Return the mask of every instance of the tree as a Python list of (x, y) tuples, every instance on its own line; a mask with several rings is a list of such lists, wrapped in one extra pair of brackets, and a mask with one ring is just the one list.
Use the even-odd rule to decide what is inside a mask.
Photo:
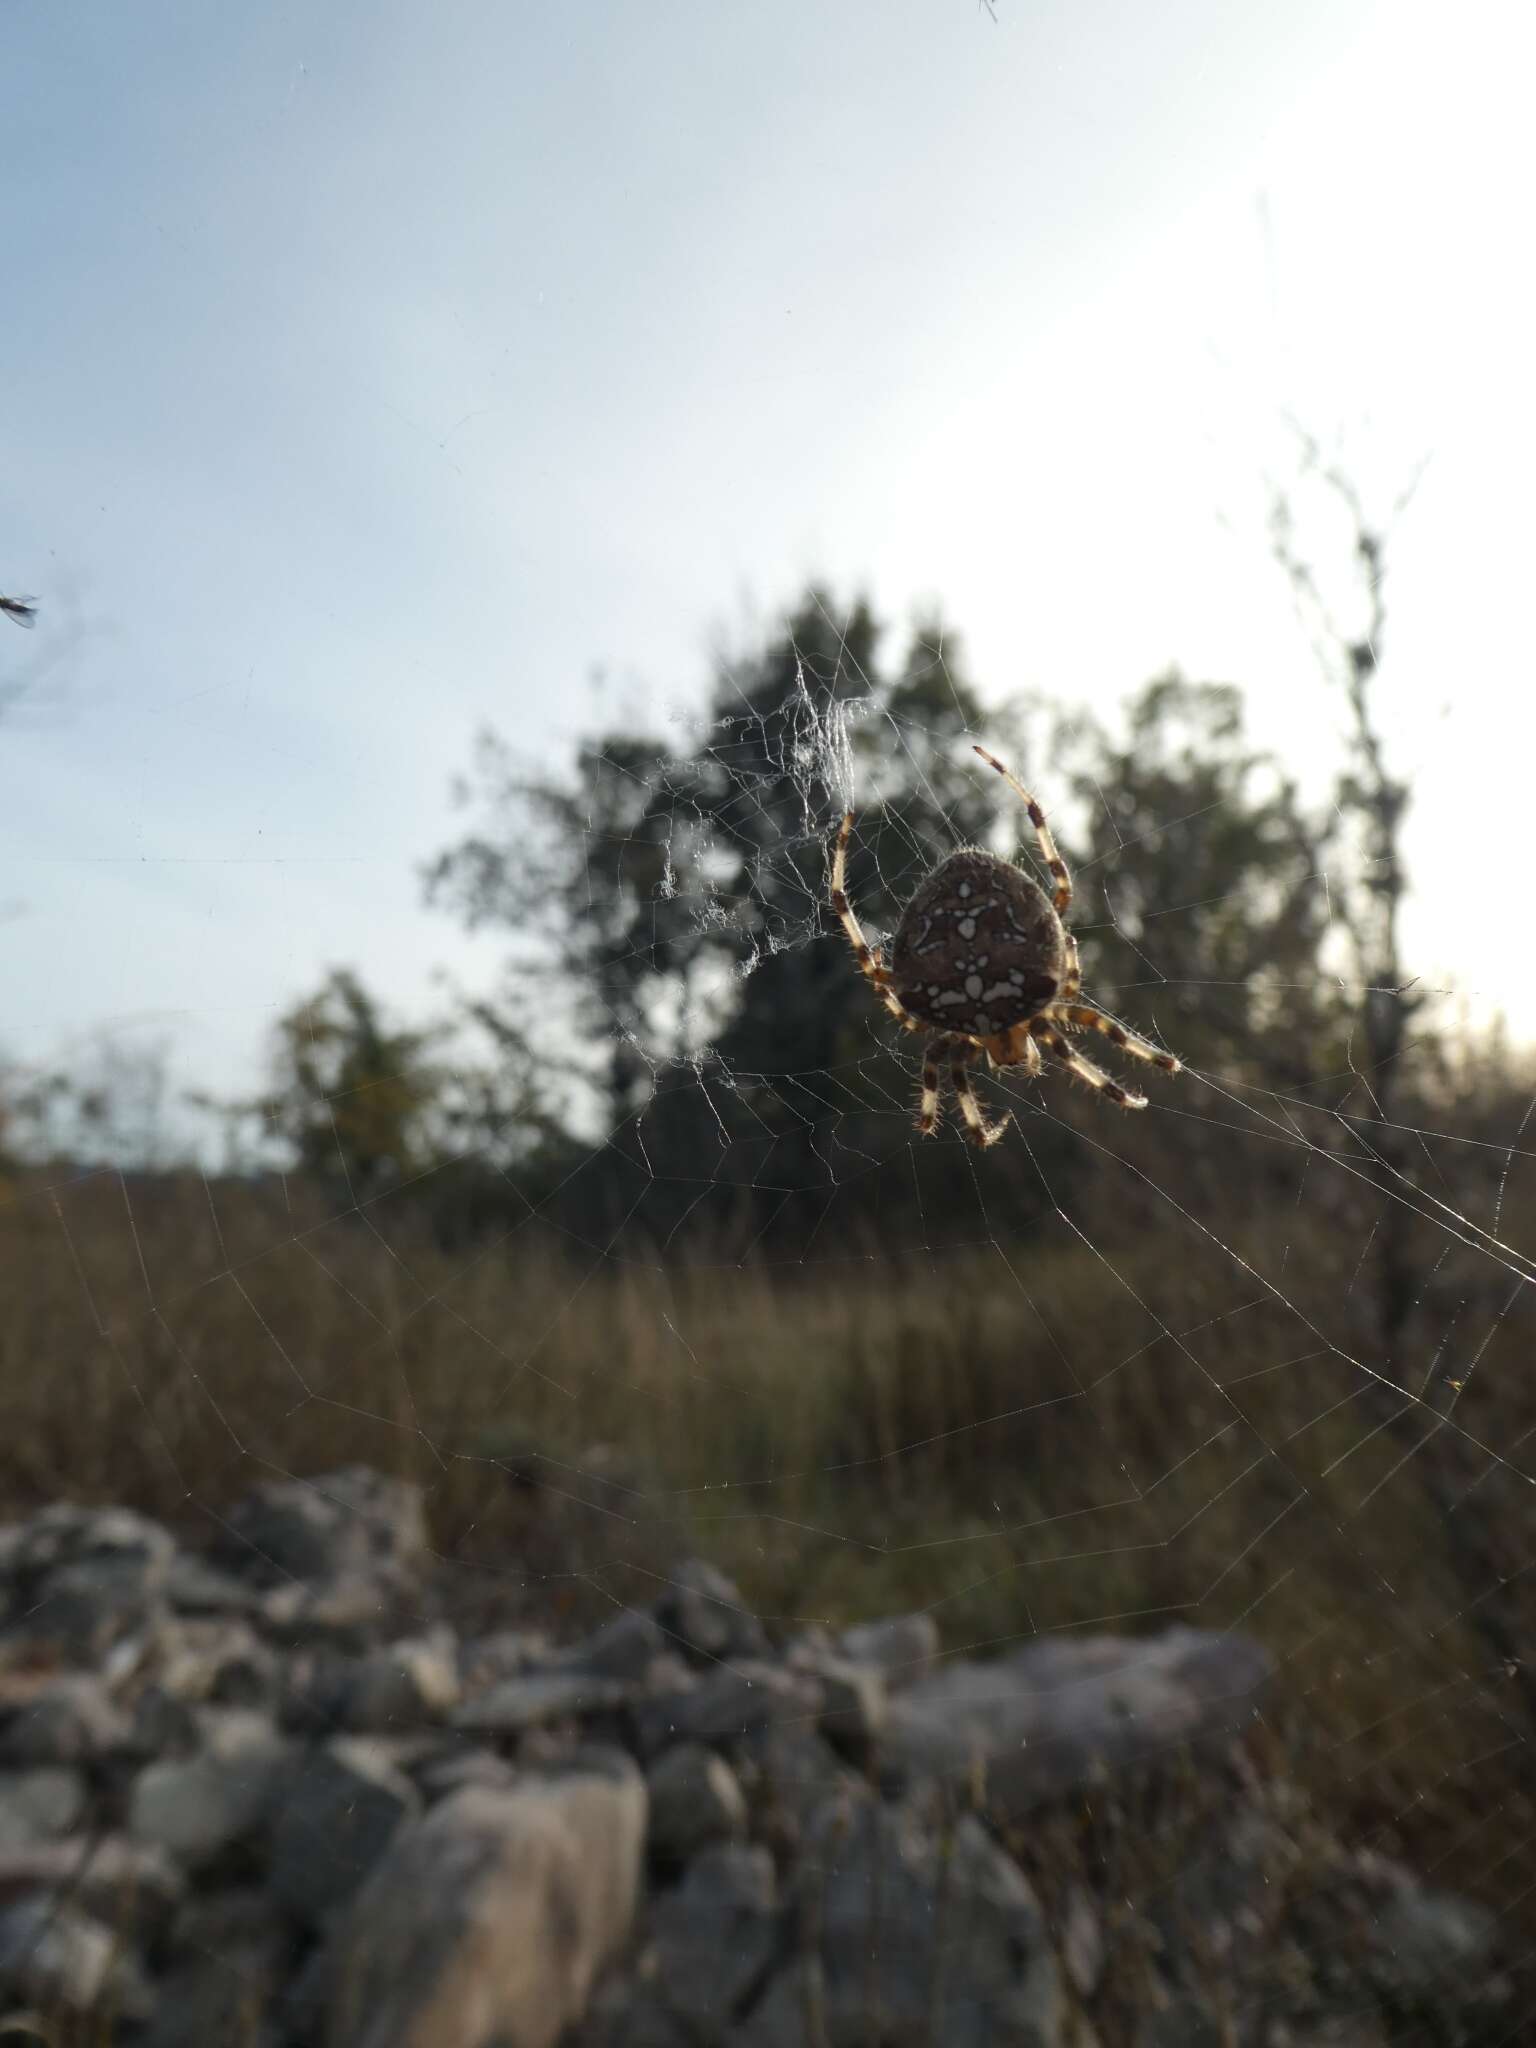
[[(574, 783), (516, 769), (500, 740), (484, 735), (463, 799), (476, 813), (471, 831), (427, 871), (429, 895), (513, 939), (501, 1014), (526, 1020), (530, 987), (547, 1013), (552, 980), (567, 983), (577, 1028), (602, 1055), (609, 1224), (634, 1216), (665, 1239), (695, 1210), (740, 1240), (769, 1227), (788, 1236), (835, 1201), (884, 1229), (975, 1230), (978, 1183), (959, 1145), (923, 1147), (914, 1176), (867, 1175), (865, 1166), (908, 1138), (914, 1041), (896, 1035), (855, 967), (827, 903), (827, 846), (845, 807), (857, 810), (849, 893), (873, 942), (890, 933), (922, 874), (960, 842), (1010, 843), (1028, 866), (1034, 839), (1022, 811), (976, 763), (968, 741), (980, 730), (1027, 782), (1034, 773), (1018, 710), (985, 710), (963, 674), (956, 644), (936, 618), (920, 622), (896, 665), (882, 664), (878, 624), (862, 602), (838, 619), (826, 594), (812, 590), (759, 651), (716, 671), (702, 746), (672, 759), (641, 733), (611, 732), (579, 750)], [(1073, 793), (1085, 799), (1078, 921), (1092, 993), (1123, 992), (1133, 1023), (1157, 1022), (1180, 1055), (1288, 1083), (1313, 1070), (1328, 1010), (1316, 959), (1324, 926), (1317, 835), (1274, 765), (1245, 744), (1237, 692), (1165, 677), (1135, 699), (1124, 746), (1080, 721), (1067, 748)], [(1057, 1081), (1030, 1144), (989, 1155), (986, 1187), (1021, 1231), (1044, 1201), (1043, 1163), (1057, 1198), (1086, 1156), (1069, 1142), (1076, 1097)], [(1109, 873), (1114, 925), (1090, 915)], [(1146, 1016), (1148, 957), (1157, 962), (1155, 1020)]]
[(183, 1134), (173, 1128), (170, 1113), (169, 1049), (165, 1041), (119, 1036), (104, 1030), (87, 1039), (74, 1053), (71, 1071), (0, 1069), (0, 1158), (8, 1154), (13, 1172), (22, 1162), (37, 1165), (113, 1166), (151, 1172), (167, 1168), (182, 1149)]
[(470, 927), (497, 925), (515, 936), (505, 1001), (508, 1014), (526, 1014), (528, 984), (549, 954), (574, 991), (581, 1025), (608, 1040), (607, 1116), (614, 1125), (646, 1104), (657, 1068), (729, 1041), (733, 1063), (767, 1070), (825, 1065), (848, 1040), (856, 987), (827, 1002), (823, 960), (808, 965), (797, 942), (818, 927), (825, 895), (826, 840), (844, 804), (858, 802), (865, 823), (853, 879), (873, 916), (890, 916), (923, 868), (961, 832), (981, 830), (991, 808), (954, 750), (982, 715), (936, 620), (918, 627), (902, 668), (887, 676), (877, 663), (878, 626), (862, 601), (839, 621), (826, 594), (812, 589), (762, 651), (718, 667), (705, 716), (708, 743), (680, 760), (643, 734), (609, 732), (579, 749), (574, 785), (519, 769), (503, 740), (484, 732), (458, 799), (477, 814), (475, 827), (427, 869), (428, 897), (457, 911)]
[(439, 1033), (431, 1029), (390, 1028), (377, 1002), (351, 970), (334, 969), (317, 992), (283, 1015), (275, 1028), (270, 1089), (247, 1107), (260, 1118), (267, 1133), (287, 1145), (298, 1171), (359, 1203), (425, 1172), (436, 1162), (444, 1075), (429, 1056)]
[(736, 1144), (772, 1154), (771, 1182), (779, 1193), (829, 1185), (821, 1127), (851, 1118), (891, 1131), (889, 1103), (906, 1101), (910, 1084), (827, 909), (827, 844), (846, 805), (860, 813), (850, 884), (873, 929), (889, 929), (922, 872), (957, 840), (988, 832), (998, 801), (963, 742), (984, 716), (938, 619), (920, 622), (895, 668), (879, 661), (880, 629), (863, 601), (838, 616), (827, 593), (812, 589), (758, 651), (718, 665), (704, 715), (704, 744), (678, 759), (641, 734), (611, 732), (579, 749), (574, 784), (517, 769), (502, 741), (484, 734), (460, 799), (476, 813), (471, 831), (428, 868), (428, 897), (513, 937), (501, 1008), (523, 1028), (534, 989), (547, 1011), (552, 967), (569, 988), (578, 1027), (603, 1050), (604, 1121), (632, 1158), (634, 1194), (614, 1195), (615, 1212), (645, 1195), (654, 1228), (666, 1232), (708, 1178), (710, 1202), (737, 1208), (747, 1229), (771, 1200), (746, 1152), (716, 1171)]
[[(1408, 883), (1402, 836), (1412, 792), (1387, 761), (1380, 677), (1387, 617), (1387, 549), (1392, 525), (1369, 518), (1359, 484), (1339, 465), (1326, 463), (1316, 439), (1298, 427), (1304, 478), (1320, 480), (1348, 519), (1351, 625), (1323, 595), (1323, 578), (1299, 542), (1292, 502), (1278, 489), (1271, 498), (1271, 541), (1325, 669), (1340, 690), (1348, 715), (1348, 759), (1338, 785), (1338, 810), (1355, 832), (1361, 879), (1339, 901), (1360, 981), (1358, 1028), (1364, 1058), (1350, 1062), (1370, 1115), (1354, 1127), (1369, 1178), (1381, 1190), (1370, 1238), (1373, 1278), (1369, 1296), (1381, 1374), (1372, 1388), (1384, 1427), (1404, 1447), (1403, 1460), (1435, 1510), (1465, 1595), (1464, 1612), (1518, 1688), (1527, 1720), (1536, 1723), (1536, 1672), (1526, 1655), (1533, 1610), (1533, 1557), (1525, 1546), (1525, 1478), (1516, 1467), (1503, 1468), (1453, 1426), (1463, 1380), (1432, 1375), (1434, 1357), (1423, 1327), (1432, 1286), (1423, 1251), (1410, 1081), (1404, 1070), (1412, 1030), (1428, 1003), (1405, 973), (1398, 918)], [(1519, 1500), (1498, 1511), (1492, 1474), (1513, 1486)], [(1407, 1354), (1414, 1348), (1431, 1355), (1431, 1372), (1421, 1375)], [(1392, 518), (1406, 509), (1417, 477), (1397, 498)], [(1495, 1297), (1502, 1296), (1508, 1275), (1496, 1267)]]
[[(336, 968), (316, 992), (285, 1013), (274, 1030), (268, 1088), (254, 1098), (226, 1101), (194, 1096), (195, 1106), (219, 1115), (231, 1144), (239, 1125), (257, 1124), (263, 1147), (278, 1144), (288, 1168), (312, 1179), (335, 1201), (359, 1206), (393, 1190), (406, 1191), (443, 1238), (458, 1239), (530, 1214), (572, 1161), (573, 1140), (564, 1131), (530, 1047), (477, 1003), (462, 1005), (460, 1016), (411, 1027), (392, 1024), (353, 971)], [(494, 1058), (471, 1057), (465, 1029), (485, 1031), (493, 1040)]]
[[(1386, 618), (1387, 548), (1391, 527), (1370, 520), (1358, 484), (1337, 464), (1326, 464), (1316, 439), (1298, 427), (1304, 479), (1317, 478), (1348, 519), (1350, 536), (1346, 599), (1355, 616), (1350, 623), (1324, 595), (1324, 580), (1299, 541), (1294, 507), (1283, 491), (1272, 491), (1270, 526), (1273, 549), (1312, 635), (1319, 661), (1342, 695), (1348, 712), (1348, 757), (1337, 789), (1337, 810), (1355, 834), (1360, 880), (1337, 893), (1337, 909), (1352, 950), (1360, 989), (1358, 1023), (1364, 1058), (1351, 1060), (1372, 1117), (1368, 1145), (1385, 1190), (1375, 1248), (1377, 1334), (1389, 1380), (1406, 1370), (1400, 1355), (1418, 1288), (1413, 1241), (1413, 1208), (1397, 1196), (1414, 1185), (1414, 1146), (1400, 1110), (1404, 1094), (1403, 1060), (1411, 1026), (1425, 1004), (1403, 969), (1398, 918), (1408, 883), (1401, 839), (1411, 791), (1388, 767), (1379, 697)], [(1394, 518), (1406, 508), (1417, 478), (1396, 500)]]
[(1127, 707), (1125, 740), (1117, 743), (1096, 721), (1059, 720), (1056, 753), (1067, 769), (1085, 823), (1076, 847), (1076, 923), (1085, 927), (1094, 998), (1122, 1008), (1139, 1029), (1154, 1017), (1161, 1036), (1189, 1066), (1291, 1092), (1337, 1063), (1344, 1023), (1338, 999), (1318, 969), (1329, 922), (1321, 880), (1326, 832), (1303, 812), (1293, 780), (1246, 741), (1241, 693), (1230, 684), (1193, 683), (1172, 672), (1145, 685)]

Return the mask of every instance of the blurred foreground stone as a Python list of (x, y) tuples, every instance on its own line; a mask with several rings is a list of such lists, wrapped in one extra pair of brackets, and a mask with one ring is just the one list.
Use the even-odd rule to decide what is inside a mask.
[(332, 2048), (547, 2048), (584, 2012), (595, 1976), (618, 1952), (629, 1932), (638, 1894), (646, 1812), (644, 1784), (626, 1757), (592, 1755), (555, 1777), (507, 1791), (470, 1788), (451, 1795), (426, 1818), (402, 1830), (356, 1898), (325, 1965), (329, 1978), (325, 2039)]
[(674, 1563), (651, 1601), (566, 1644), (490, 1613), (475, 1631), (448, 1623), (417, 1489), (356, 1468), (266, 1485), (229, 1509), (216, 1547), (199, 1554), (141, 1515), (59, 1506), (0, 1532), (0, 2026), (135, 2048), (810, 2048), (1384, 2048), (1389, 2041), (1518, 2041), (1522, 2017), (1495, 1918), (1372, 1850), (1341, 1841), (1279, 1770), (1261, 1719), (1270, 1663), (1254, 1639), (1178, 1626), (1140, 1637), (1045, 1636), (991, 1661), (945, 1656), (932, 1617), (918, 1614), (780, 1638), (707, 1561)]

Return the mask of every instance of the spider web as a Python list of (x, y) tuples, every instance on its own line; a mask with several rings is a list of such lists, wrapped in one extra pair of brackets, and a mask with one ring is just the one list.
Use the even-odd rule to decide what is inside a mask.
[[(677, 818), (657, 900), (699, 940), (732, 940), (682, 1002), (626, 1037), (649, 1077), (642, 1108), (490, 1240), (444, 1252), (411, 1224), (410, 1189), (319, 1214), (289, 1185), (170, 1194), (115, 1172), (52, 1187), (50, 1227), (69, 1256), (68, 1290), (96, 1333), (97, 1401), (155, 1468), (149, 1503), (213, 1526), (250, 1482), (365, 1459), (425, 1484), (448, 1597), (465, 1616), (528, 1610), (571, 1630), (654, 1598), (688, 1548), (728, 1566), (763, 1619), (785, 1633), (918, 1607), (938, 1621), (947, 1655), (996, 1655), (1055, 1631), (1153, 1633), (1174, 1622), (1253, 1636), (1277, 1670), (1257, 1719), (1340, 1831), (1483, 1901), (1523, 1963), (1536, 1878), (1522, 1574), (1536, 1478), (1536, 1405), (1525, 1392), (1533, 1310), (1531, 1107), (1508, 1137), (1473, 1124), (1382, 1123), (1358, 1071), (1287, 1093), (1199, 1062), (1147, 1078), (1148, 1110), (1129, 1117), (1059, 1076), (979, 1075), (984, 1102), (1014, 1122), (993, 1152), (968, 1149), (951, 1107), (932, 1141), (912, 1129), (921, 1041), (897, 1033), (867, 988), (862, 1035), (828, 1063), (781, 1072), (732, 1062), (719, 1028), (750, 979), (816, 948), (830, 976), (858, 976), (825, 902), (825, 852), (844, 808), (857, 810), (853, 851), (894, 901), (909, 895), (927, 860), (914, 838), (873, 834), (883, 757), (915, 759), (930, 736), (857, 693), (827, 705), (803, 684), (768, 716), (746, 710), (653, 771)], [(1412, 1222), (1419, 1287), (1414, 1322), (1388, 1358), (1372, 1317), (1372, 1267), (1393, 1211)], [(731, 775), (744, 888), (702, 887), (684, 841), (707, 822), (694, 793), (708, 768)], [(1129, 844), (1075, 881), (1087, 1000)], [(1163, 1042), (1159, 1013), (1181, 990), (1160, 971), (1157, 925), (1137, 938), (1145, 979), (1115, 993), (1126, 1022)], [(580, 1207), (583, 1177), (601, 1171), (621, 1193), (601, 1228)], [(999, 842), (1029, 847), (1017, 816), (998, 810)], [(862, 913), (872, 944), (890, 925)]]

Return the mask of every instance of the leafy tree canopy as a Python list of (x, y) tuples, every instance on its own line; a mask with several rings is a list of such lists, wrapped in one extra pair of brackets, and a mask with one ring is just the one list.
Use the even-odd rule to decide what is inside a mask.
[[(872, 941), (888, 935), (922, 874), (957, 843), (982, 842), (1034, 857), (1028, 820), (969, 750), (977, 733), (1042, 791), (1079, 880), (1075, 914), (1092, 998), (1116, 1004), (1198, 1066), (1276, 1086), (1300, 1085), (1334, 1054), (1335, 1002), (1320, 963), (1329, 925), (1320, 874), (1325, 841), (1276, 764), (1247, 743), (1237, 689), (1161, 676), (1130, 701), (1122, 734), (1056, 708), (1050, 771), (1026, 747), (1023, 707), (984, 708), (941, 621), (921, 621), (892, 661), (867, 604), (840, 613), (814, 589), (754, 653), (717, 666), (695, 748), (679, 754), (639, 730), (611, 730), (580, 746), (571, 778), (519, 766), (501, 738), (483, 733), (460, 795), (470, 827), (427, 871), (430, 897), (510, 941), (506, 983), (486, 1009), (517, 1043), (559, 987), (605, 1103), (615, 1214), (646, 1204), (664, 1235), (698, 1202), (736, 1208), (732, 1227), (754, 1227), (765, 1206), (822, 1185), (846, 1198), (849, 1162), (886, 1152), (911, 1094), (914, 1042), (893, 1032), (852, 961), (826, 903), (828, 843), (846, 804), (857, 808), (849, 890)], [(970, 1166), (954, 1145), (923, 1156), (928, 1191), (952, 1171), (959, 1196)], [(1049, 1103), (1057, 1120), (1087, 1113), (1060, 1083)], [(1026, 1165), (993, 1157), (988, 1173), (1005, 1172), (1039, 1190)], [(1062, 1136), (1056, 1121), (1035, 1132), (1048, 1147)]]

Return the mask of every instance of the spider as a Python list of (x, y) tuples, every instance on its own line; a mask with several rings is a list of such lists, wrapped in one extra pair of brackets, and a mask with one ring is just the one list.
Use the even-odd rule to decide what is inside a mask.
[(1001, 775), (1025, 806), (1055, 888), (1051, 897), (1015, 864), (978, 848), (962, 848), (946, 857), (924, 878), (900, 917), (887, 967), (882, 949), (869, 946), (846, 894), (846, 861), (854, 814), (846, 812), (835, 842), (830, 873), (830, 901), (863, 971), (903, 1029), (926, 1037), (917, 1128), (923, 1136), (933, 1135), (939, 1122), (942, 1061), (948, 1060), (949, 1080), (970, 1141), (983, 1149), (999, 1141), (1011, 1121), (1011, 1113), (989, 1123), (976, 1096), (970, 1068), (983, 1051), (994, 1068), (1022, 1066), (1028, 1076), (1041, 1074), (1043, 1052), (1123, 1109), (1145, 1109), (1147, 1102), (1072, 1049), (1068, 1032), (1099, 1031), (1130, 1056), (1176, 1074), (1182, 1063), (1081, 1000), (1081, 969), (1076, 941), (1062, 922), (1073, 900), (1072, 882), (1038, 803), (995, 756), (977, 745), (974, 751)]

